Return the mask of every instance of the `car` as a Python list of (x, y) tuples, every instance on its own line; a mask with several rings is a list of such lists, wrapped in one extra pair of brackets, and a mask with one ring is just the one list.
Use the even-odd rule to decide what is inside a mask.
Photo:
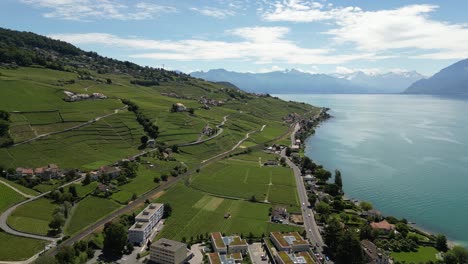
[(311, 228), (310, 230), (309, 228), (309, 232), (312, 232)]
[(303, 205), (305, 205), (304, 201), (302, 204)]
[(329, 261), (330, 260), (328, 256), (325, 256), (326, 261)]
[(308, 217), (311, 217), (311, 214), (308, 214)]

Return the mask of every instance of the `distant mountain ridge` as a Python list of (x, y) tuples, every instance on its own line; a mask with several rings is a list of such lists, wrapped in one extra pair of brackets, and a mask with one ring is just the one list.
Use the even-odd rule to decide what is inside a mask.
[(393, 73), (369, 75), (362, 72), (358, 72), (346, 75), (344, 74), (338, 75), (318, 74), (308, 73), (293, 69), (282, 71), (276, 71), (264, 73), (244, 73), (229, 71), (222, 69), (214, 69), (206, 72), (200, 71), (190, 73), (191, 76), (211, 81), (219, 82), (224, 81), (229, 82), (240, 88), (250, 92), (279, 94), (290, 93), (314, 93), (331, 94), (335, 93), (340, 94), (397, 93), (403, 92), (409, 85), (424, 77), (416, 72)]
[(427, 79), (423, 79), (412, 84), (404, 93), (409, 94), (421, 94), (444, 95), (459, 95), (468, 96), (468, 58), (455, 63), (443, 69), (431, 77)]

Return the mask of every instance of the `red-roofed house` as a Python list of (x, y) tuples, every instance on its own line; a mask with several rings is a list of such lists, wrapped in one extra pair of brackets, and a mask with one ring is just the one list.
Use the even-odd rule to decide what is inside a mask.
[(370, 224), (373, 229), (383, 230), (389, 232), (395, 230), (395, 225), (389, 223), (385, 220), (384, 220), (380, 222), (373, 222)]

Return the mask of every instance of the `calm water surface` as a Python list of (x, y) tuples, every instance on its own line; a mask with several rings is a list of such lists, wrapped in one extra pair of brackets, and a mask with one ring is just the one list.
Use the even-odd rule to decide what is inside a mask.
[(331, 108), (331, 113), (334, 117), (321, 125), (313, 136), (306, 141), (306, 154), (310, 157), (330, 170), (338, 169), (342, 170), (345, 192), (349, 197), (372, 202), (376, 208), (384, 214), (407, 218), (428, 231), (445, 234), (452, 240), (468, 247), (468, 100), (451, 99), (425, 96), (385, 95), (277, 95), (283, 99), (298, 101)]

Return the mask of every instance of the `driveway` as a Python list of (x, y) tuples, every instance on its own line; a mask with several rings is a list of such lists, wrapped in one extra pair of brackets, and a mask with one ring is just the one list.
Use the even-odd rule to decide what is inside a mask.
[(267, 255), (265, 251), (262, 246), (262, 243), (254, 243), (250, 245), (249, 244), (248, 248), (251, 260), (252, 260), (252, 263), (257, 264), (264, 264), (271, 263), (267, 260), (262, 260), (261, 257), (263, 255)]

